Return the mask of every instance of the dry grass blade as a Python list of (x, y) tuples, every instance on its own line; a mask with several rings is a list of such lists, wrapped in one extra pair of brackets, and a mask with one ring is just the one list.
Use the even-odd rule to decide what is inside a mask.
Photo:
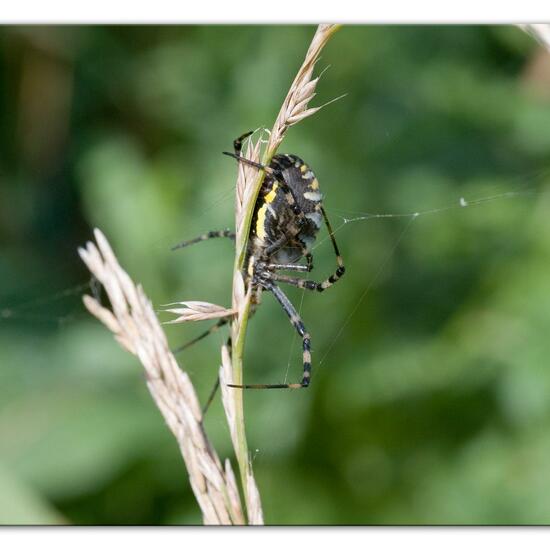
[(232, 309), (228, 309), (218, 305), (201, 301), (184, 301), (166, 305), (180, 305), (184, 307), (180, 308), (171, 308), (163, 310), (163, 311), (180, 315), (179, 317), (173, 320), (165, 322), (164, 324), (172, 324), (193, 321), (198, 321), (230, 317), (236, 312)]
[(532, 36), (542, 45), (548, 50), (550, 51), (550, 24), (522, 24), (518, 26), (526, 32)]
[(287, 130), (291, 126), (317, 112), (322, 107), (308, 108), (308, 104), (315, 95), (315, 89), (320, 77), (312, 79), (313, 71), (322, 50), (332, 36), (338, 29), (339, 25), (324, 24), (319, 25), (308, 50), (305, 59), (296, 76), (282, 105), (272, 130), (265, 157), (263, 160), (265, 164), (271, 158), (280, 145)]
[(90, 270), (104, 287), (112, 307), (112, 311), (102, 306), (91, 296), (83, 296), (86, 308), (109, 328), (123, 347), (139, 358), (145, 370), (147, 385), (154, 400), (178, 443), (188, 471), (191, 486), (202, 511), (204, 524), (243, 524), (245, 520), (233, 472), (227, 460), (224, 467), (203, 430), (202, 413), (196, 393), (187, 374), (181, 370), (169, 348), (167, 340), (150, 302), (140, 286), (136, 286), (119, 264), (109, 244), (103, 234), (97, 228), (94, 233), (97, 243), (88, 242), (85, 248), (79, 248), (79, 254)]

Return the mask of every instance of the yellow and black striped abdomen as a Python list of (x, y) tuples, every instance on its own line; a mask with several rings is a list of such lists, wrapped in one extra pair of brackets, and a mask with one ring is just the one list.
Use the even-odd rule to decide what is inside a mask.
[(267, 173), (259, 194), (252, 223), (252, 234), (251, 245), (254, 249), (254, 253), (261, 256), (270, 246), (270, 256), (276, 261), (282, 263), (295, 262), (309, 251), (315, 239), (322, 222), (321, 206), (322, 202), (322, 195), (319, 189), (319, 184), (312, 170), (299, 158), (294, 155), (276, 155), (269, 166), (273, 173)]

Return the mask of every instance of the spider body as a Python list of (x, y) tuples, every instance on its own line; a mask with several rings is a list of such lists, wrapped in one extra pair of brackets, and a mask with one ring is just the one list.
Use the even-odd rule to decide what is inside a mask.
[[(330, 224), (323, 206), (319, 183), (314, 173), (304, 161), (295, 155), (287, 154), (276, 154), (268, 166), (254, 162), (241, 156), (242, 141), (252, 133), (247, 133), (234, 141), (234, 153), (224, 153), (243, 163), (253, 166), (266, 173), (255, 204), (246, 253), (244, 275), (247, 286), (251, 286), (253, 294), (252, 302), (254, 308), (260, 303), (262, 292), (267, 291), (272, 293), (287, 315), (291, 323), (302, 339), (303, 355), (303, 373), (301, 382), (292, 384), (246, 384), (242, 386), (231, 385), (232, 387), (257, 389), (280, 388), (304, 388), (309, 386), (311, 378), (311, 339), (298, 312), (277, 283), (289, 284), (299, 288), (321, 292), (333, 285), (346, 271)], [(334, 273), (322, 282), (280, 274), (280, 270), (309, 273), (313, 268), (312, 246), (324, 221), (327, 228), (336, 257), (337, 267)], [(228, 230), (210, 232), (200, 237), (180, 244), (176, 248), (215, 237), (235, 238), (235, 234)], [(188, 344), (178, 349), (181, 350), (222, 326), (228, 320), (222, 319), (209, 330)], [(303, 257), (306, 261), (306, 265), (298, 263)]]
[[(296, 262), (303, 256), (308, 255), (322, 223), (322, 195), (319, 190), (319, 184), (313, 172), (297, 155), (275, 155), (269, 167), (281, 177), (289, 188), (285, 189), (273, 174), (267, 174), (263, 181), (255, 207), (251, 228), (248, 250), (248, 256), (254, 255), (277, 264), (291, 264)], [(289, 190), (297, 210), (288, 203)], [(297, 220), (297, 214), (303, 212), (303, 224)]]

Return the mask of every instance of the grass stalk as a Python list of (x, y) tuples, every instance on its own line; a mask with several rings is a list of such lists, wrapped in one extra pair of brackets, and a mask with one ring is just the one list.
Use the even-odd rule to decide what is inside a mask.
[[(236, 190), (236, 251), (233, 284), (233, 309), (237, 312), (232, 323), (232, 338), (233, 346), (231, 358), (232, 365), (231, 374), (233, 384), (243, 385), (243, 357), (251, 300), (250, 287), (245, 293), (243, 275), (247, 266), (244, 265), (254, 207), (265, 174), (252, 167), (239, 163)], [(315, 113), (322, 107), (308, 108), (309, 101), (313, 98), (319, 77), (313, 78), (313, 70), (323, 48), (340, 25), (319, 25), (314, 35), (303, 62), (286, 96), (270, 134), (269, 142), (261, 159), (263, 164), (268, 164), (282, 142), (288, 128)], [(245, 432), (243, 390), (228, 388), (231, 393), (235, 414), (236, 427), (233, 442), (241, 476), (242, 485), (250, 523), (261, 520), (250, 513), (257, 504), (259, 493), (254, 480)], [(245, 156), (251, 160), (259, 163), (261, 142), (259, 138), (255, 144), (250, 139)]]

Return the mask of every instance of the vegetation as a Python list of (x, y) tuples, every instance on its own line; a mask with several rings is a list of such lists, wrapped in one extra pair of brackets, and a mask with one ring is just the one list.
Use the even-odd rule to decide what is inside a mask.
[[(267, 524), (550, 523), (550, 368), (550, 197), (550, 56), (515, 26), (490, 27), (354, 26), (341, 29), (324, 49), (317, 71), (327, 66), (312, 104), (320, 105), (344, 93), (348, 95), (290, 129), (279, 151), (299, 154), (316, 171), (348, 270), (342, 282), (320, 295), (289, 289), (313, 338), (313, 383), (307, 391), (251, 391), (244, 394), (248, 441)], [(203, 300), (230, 307), (233, 263), (232, 245), (222, 240), (171, 253), (170, 246), (211, 229), (233, 226), (236, 165), (220, 152), (231, 149), (232, 139), (248, 130), (272, 124), (314, 32), (313, 26), (3, 27), (0, 31), (0, 523), (189, 524), (202, 522), (173, 438), (151, 401), (135, 359), (121, 351), (110, 335), (81, 305), (89, 276), (76, 251), (100, 226), (133, 279), (141, 282), (157, 308), (174, 301)], [(300, 344), (278, 304), (268, 295), (249, 323), (244, 362), (244, 381), (273, 383), (300, 378)], [(218, 373), (223, 330), (184, 352), (188, 372), (204, 403)], [(233, 456), (219, 397), (209, 411), (205, 426), (220, 456)], [(174, 347), (206, 330), (209, 322), (165, 327)], [(330, 242), (321, 236), (314, 269), (320, 280), (334, 268)]]

